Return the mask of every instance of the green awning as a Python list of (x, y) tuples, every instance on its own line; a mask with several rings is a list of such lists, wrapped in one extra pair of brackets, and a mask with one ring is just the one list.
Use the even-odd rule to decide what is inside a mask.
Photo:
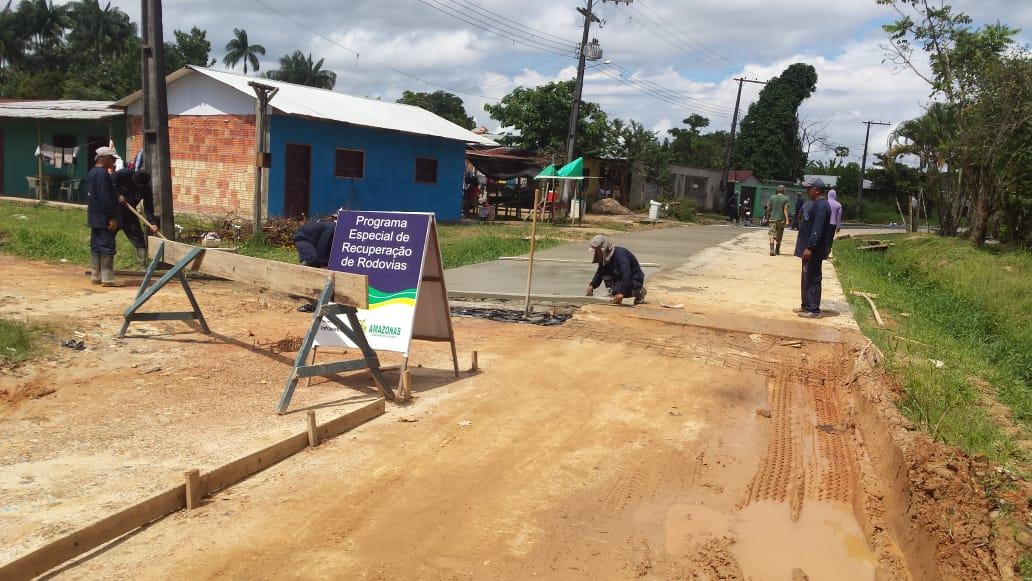
[(556, 173), (556, 169), (554, 165), (548, 165), (537, 175), (533, 178), (534, 180), (551, 179), (555, 177)]
[(579, 157), (564, 166), (556, 173), (556, 177), (568, 179), (583, 179), (584, 165), (583, 157)]

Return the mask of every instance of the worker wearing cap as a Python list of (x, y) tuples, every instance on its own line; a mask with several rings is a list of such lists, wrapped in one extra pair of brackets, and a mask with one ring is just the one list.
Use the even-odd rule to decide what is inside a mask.
[(120, 227), (121, 211), (115, 186), (110, 171), (114, 166), (116, 151), (109, 147), (101, 147), (96, 150), (96, 163), (87, 175), (88, 188), (87, 219), (91, 232), (90, 240), (91, 258), (91, 283), (106, 286), (114, 286), (114, 260), (116, 252), (115, 234)]
[(592, 296), (594, 292), (603, 282), (610, 288), (614, 304), (620, 304), (625, 297), (633, 296), (635, 305), (644, 303), (646, 292), (644, 285), (644, 274), (636, 257), (626, 248), (615, 246), (605, 235), (597, 235), (591, 241), (588, 248), (594, 252), (593, 262), (599, 264), (596, 273), (586, 289), (586, 296)]
[(306, 223), (297, 230), (293, 239), (299, 257), (299, 261), (302, 265), (323, 268), (327, 267), (332, 251), (332, 243), (336, 226), (337, 214), (332, 214), (325, 220)]
[(770, 253), (771, 256), (779, 255), (784, 233), (785, 225), (788, 220), (788, 206), (790, 202), (786, 194), (784, 185), (779, 185), (776, 193), (769, 199), (769, 212), (768, 217)]
[(834, 228), (831, 224), (831, 208), (824, 196), (825, 184), (819, 177), (804, 183), (810, 203), (804, 205), (801, 213), (795, 255), (801, 258), (802, 263), (801, 286), (801, 307), (793, 310), (802, 318), (818, 318), (822, 315), (820, 307), (822, 288), (822, 263), (827, 258), (835, 232)]
[(143, 266), (147, 261), (147, 240), (139, 220), (135, 214), (126, 206), (137, 208), (142, 200), (146, 220), (153, 226), (148, 227), (149, 234), (156, 234), (157, 228), (153, 225), (159, 223), (154, 213), (153, 194), (151, 186), (151, 179), (149, 173), (145, 171), (137, 171), (127, 168), (123, 168), (114, 172), (113, 177), (122, 211), (121, 218), (122, 230), (136, 249), (138, 263)]

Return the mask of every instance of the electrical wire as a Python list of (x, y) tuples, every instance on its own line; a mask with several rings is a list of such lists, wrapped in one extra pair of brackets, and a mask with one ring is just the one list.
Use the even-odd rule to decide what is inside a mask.
[(460, 4), (478, 14), (488, 20), (499, 23), (507, 27), (510, 32), (514, 29), (521, 31), (527, 36), (539, 38), (543, 43), (555, 45), (561, 49), (568, 49), (571, 45), (576, 46), (576, 43), (554, 35), (542, 30), (525, 25), (511, 18), (482, 6), (470, 0), (448, 0), (454, 4)]
[(620, 74), (606, 69), (600, 69), (599, 72), (610, 78), (626, 85), (642, 93), (664, 102), (684, 111), (691, 112), (703, 111), (712, 116), (727, 118), (732, 117), (729, 114), (705, 109), (656, 91), (636, 81), (625, 78)]
[(632, 80), (648, 87), (655, 91), (676, 100), (681, 100), (691, 104), (695, 107), (722, 116), (731, 117), (731, 109), (704, 100), (687, 96), (683, 94), (666, 88), (650, 80), (642, 78), (636, 73), (615, 63), (609, 62), (615, 67)]
[[(425, 79), (379, 61), (375, 61), (374, 64), (410, 79), (418, 81), (427, 85), (431, 85), (450, 92), (483, 98), (494, 101), (501, 101), (500, 97), (489, 96), (462, 90), (456, 89)], [(272, 12), (280, 16), (301, 28), (321, 38), (325, 41), (344, 50), (353, 54), (358, 58), (361, 54), (356, 50), (342, 44), (297, 20), (289, 15), (271, 6), (263, 0), (256, 0), (254, 1)]]
[(523, 45), (544, 52), (559, 55), (566, 56), (570, 54), (576, 54), (576, 46), (571, 46), (569, 52), (562, 52), (561, 50), (550, 45), (543, 45), (532, 40), (528, 40), (515, 34), (510, 34), (503, 31), (496, 30), (497, 26), (493, 27), (486, 26), (485, 24), (479, 23), (464, 14), (442, 4), (440, 0), (417, 0), (418, 2), (438, 12), (495, 35), (509, 40), (516, 44)]
[[(675, 29), (665, 22), (662, 17), (650, 8), (642, 4), (642, 7), (657, 15), (655, 19), (637, 8), (632, 3), (627, 6), (654, 29), (639, 23), (645, 30), (653, 33), (668, 44), (679, 51), (693, 57), (705, 66), (734, 74), (739, 71), (742, 67), (708, 48), (681, 31)], [(689, 46), (686, 41), (691, 42), (695, 47)]]

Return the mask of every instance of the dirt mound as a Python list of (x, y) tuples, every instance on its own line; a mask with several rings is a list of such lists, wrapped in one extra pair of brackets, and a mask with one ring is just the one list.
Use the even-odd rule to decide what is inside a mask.
[(634, 213), (634, 212), (625, 207), (615, 200), (611, 198), (605, 198), (597, 201), (592, 205), (591, 210), (594, 213), (600, 214), (621, 215), (629, 215)]

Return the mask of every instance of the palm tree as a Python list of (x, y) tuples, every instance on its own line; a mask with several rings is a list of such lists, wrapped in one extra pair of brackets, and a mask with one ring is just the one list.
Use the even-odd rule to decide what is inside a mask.
[(335, 72), (322, 68), (325, 59), (314, 62), (311, 54), (305, 55), (298, 49), (291, 55), (286, 55), (280, 58), (280, 69), (266, 73), (266, 77), (275, 80), (330, 90), (335, 86), (337, 76)]
[(951, 136), (955, 133), (957, 121), (954, 108), (944, 103), (933, 103), (921, 117), (903, 122), (890, 134), (890, 148), (885, 154), (893, 160), (904, 155), (912, 155), (919, 159), (919, 170), (924, 171), (926, 192), (936, 201), (940, 212), (941, 233), (945, 235), (955, 235), (959, 226), (960, 216), (966, 201), (960, 189), (952, 187), (953, 181), (951, 174), (955, 172), (950, 163), (952, 144)]
[(97, 0), (81, 0), (69, 4), (69, 14), (74, 24), (69, 36), (69, 43), (74, 46), (91, 49), (99, 55), (113, 55), (121, 49), (128, 37), (135, 34), (135, 28), (127, 14), (117, 8), (112, 9), (109, 1), (103, 8)]
[(32, 38), (36, 53), (40, 55), (59, 45), (63, 38), (65, 30), (70, 27), (71, 21), (68, 15), (68, 7), (64, 5), (54, 5), (52, 0), (22, 0), (18, 7), (17, 13), (28, 36)]
[(248, 39), (246, 30), (234, 28), (234, 38), (229, 41), (225, 48), (227, 52), (223, 60), (224, 64), (233, 69), (242, 60), (244, 64), (243, 71), (246, 76), (248, 69), (250, 63), (252, 71), (257, 72), (259, 68), (258, 54), (263, 56), (267, 53), (264, 46), (258, 44), (250, 45)]
[(8, 0), (7, 4), (0, 13), (0, 67), (18, 61), (24, 56), (25, 40), (17, 13), (11, 10), (12, 0)]

